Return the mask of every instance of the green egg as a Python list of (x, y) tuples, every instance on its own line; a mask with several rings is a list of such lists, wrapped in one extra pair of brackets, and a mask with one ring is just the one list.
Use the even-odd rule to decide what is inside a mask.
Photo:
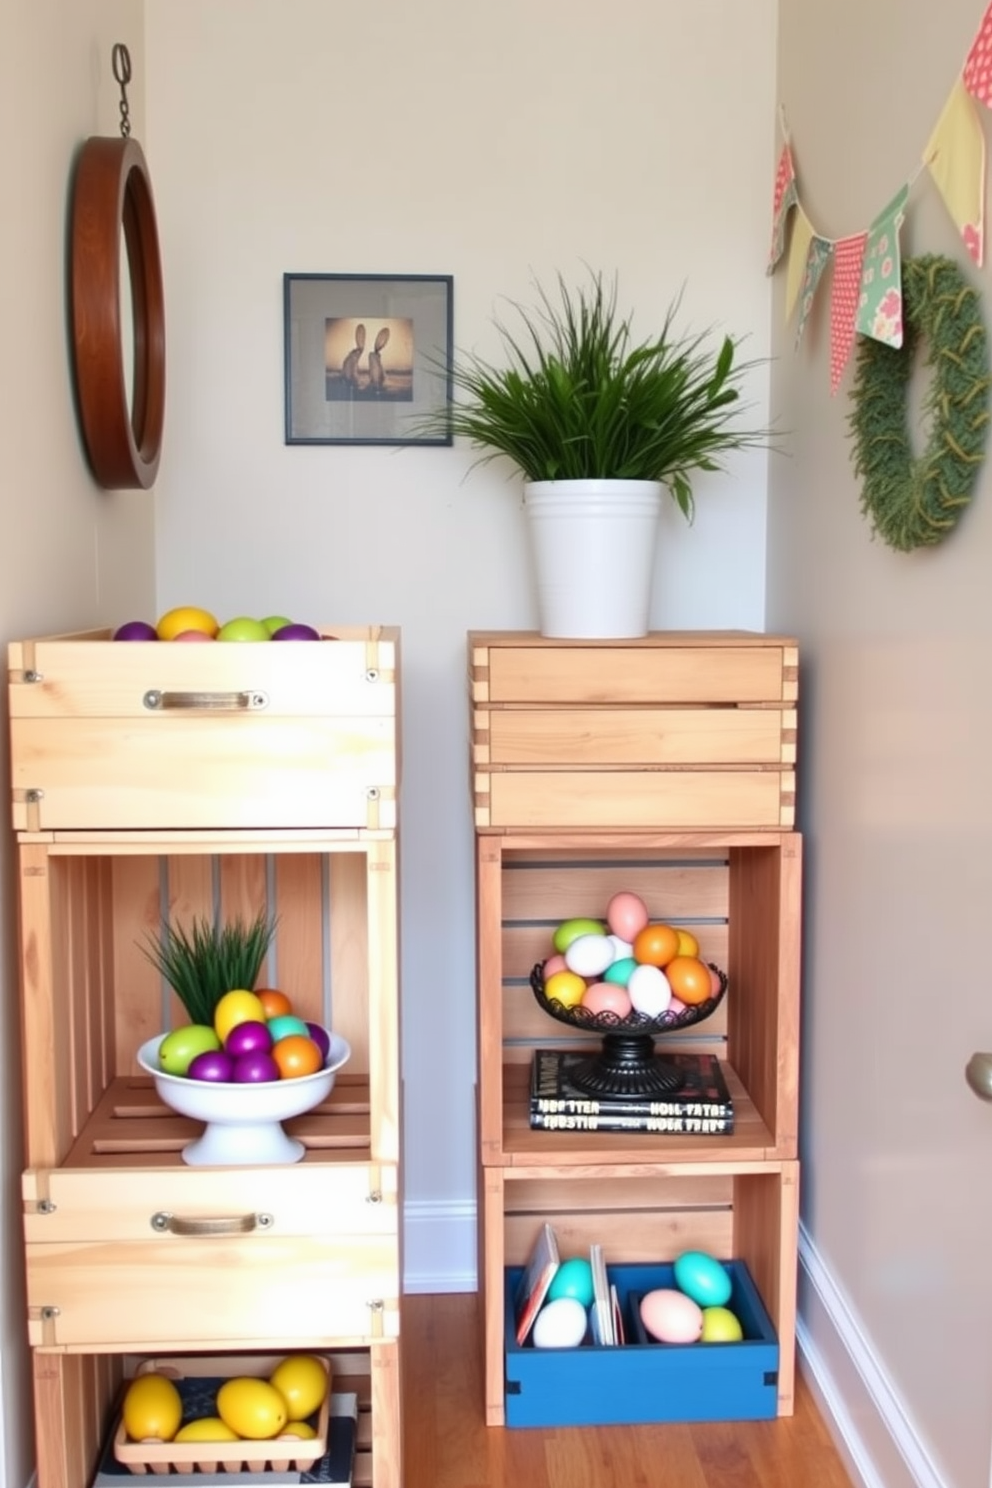
[(560, 953), (564, 953), (574, 940), (583, 935), (592, 934), (603, 935), (607, 933), (605, 924), (601, 921), (588, 918), (574, 918), (564, 922), (554, 931), (553, 942), (555, 950)]
[(160, 1044), (158, 1055), (160, 1068), (165, 1072), (173, 1075), (186, 1076), (191, 1061), (200, 1053), (217, 1051), (220, 1047), (220, 1041), (214, 1029), (205, 1025), (189, 1024), (180, 1027), (167, 1034)]

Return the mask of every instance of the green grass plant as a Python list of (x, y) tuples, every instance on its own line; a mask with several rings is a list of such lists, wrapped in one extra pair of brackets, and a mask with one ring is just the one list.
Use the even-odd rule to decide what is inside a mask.
[(180, 999), (192, 1023), (212, 1026), (216, 1006), (227, 991), (254, 989), (275, 932), (275, 921), (262, 911), (248, 923), (240, 916), (217, 926), (205, 918), (194, 917), (188, 926), (164, 921), (159, 935), (147, 935), (142, 950)]

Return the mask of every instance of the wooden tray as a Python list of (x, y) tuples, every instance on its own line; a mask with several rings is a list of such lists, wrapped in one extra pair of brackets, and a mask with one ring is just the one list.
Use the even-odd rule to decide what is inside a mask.
[[(211, 1473), (308, 1471), (327, 1451), (332, 1373), (329, 1359), (318, 1354), (328, 1374), (328, 1389), (317, 1416), (315, 1438), (295, 1441), (287, 1438), (260, 1441), (248, 1440), (212, 1443), (190, 1442), (133, 1442), (127, 1436), (122, 1417), (118, 1419), (113, 1438), (113, 1456), (134, 1475)], [(285, 1354), (269, 1356), (246, 1356), (165, 1358), (144, 1360), (134, 1375), (157, 1372), (176, 1380), (223, 1379), (245, 1376), (268, 1378)]]

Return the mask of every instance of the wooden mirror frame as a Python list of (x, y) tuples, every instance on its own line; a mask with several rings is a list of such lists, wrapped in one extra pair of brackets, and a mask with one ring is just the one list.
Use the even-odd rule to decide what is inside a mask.
[[(93, 475), (103, 489), (150, 488), (158, 471), (164, 420), (165, 386), (164, 291), (156, 220), (149, 174), (141, 147), (131, 138), (91, 137), (83, 146), (76, 165), (71, 204), (71, 312), (76, 396), (84, 441)], [(123, 233), (130, 276), (134, 362), (132, 395), (128, 401), (121, 308), (121, 237)]]

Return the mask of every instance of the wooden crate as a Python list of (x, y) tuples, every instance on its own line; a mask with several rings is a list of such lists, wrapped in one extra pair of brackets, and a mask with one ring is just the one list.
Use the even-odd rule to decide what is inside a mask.
[[(113, 1457), (134, 1475), (163, 1474), (191, 1476), (195, 1473), (240, 1472), (256, 1473), (312, 1470), (327, 1450), (332, 1374), (330, 1359), (318, 1354), (328, 1376), (328, 1392), (313, 1421), (315, 1437), (294, 1442), (288, 1438), (272, 1440), (204, 1443), (171, 1441), (154, 1443), (129, 1439), (121, 1417), (113, 1434)], [(237, 1377), (268, 1378), (284, 1355), (215, 1357), (202, 1356), (153, 1358), (143, 1361), (134, 1372), (134, 1377), (153, 1372), (174, 1380), (181, 1390), (183, 1381), (221, 1381)]]
[[(30, 1337), (35, 1345), (114, 1350), (126, 1347), (294, 1346), (395, 1336), (399, 1314), (398, 1165), (398, 1030), (393, 1012), (397, 974), (395, 838), (357, 832), (337, 838), (203, 840), (190, 833), (150, 842), (68, 833), (20, 843), (22, 978), (33, 993), (24, 1004), (27, 1165), (24, 1186)], [(199, 1128), (162, 1105), (135, 1063), (135, 1050), (152, 1033), (186, 1020), (141, 949), (142, 935), (170, 915), (252, 914), (264, 905), (278, 916), (270, 983), (282, 986), (301, 1015), (329, 1024), (352, 1044), (352, 1057), (323, 1106), (286, 1124), (308, 1147), (301, 1165), (285, 1168), (192, 1171), (181, 1162), (181, 1148)], [(197, 1235), (195, 1229), (211, 1216), (239, 1223), (263, 1213), (269, 1220), (246, 1233)], [(161, 1212), (193, 1221), (194, 1235), (157, 1234), (150, 1220)], [(171, 1268), (186, 1287), (173, 1296), (160, 1282)], [(265, 1277), (266, 1308), (245, 1306)], [(116, 1278), (109, 1297), (104, 1278)]]
[[(126, 1378), (133, 1374), (139, 1361), (135, 1356), (37, 1350), (32, 1351), (39, 1484), (47, 1488), (79, 1488), (92, 1480), (94, 1466), (116, 1418), (116, 1409)], [(399, 1347), (395, 1340), (384, 1340), (359, 1350), (322, 1349), (330, 1364), (334, 1390), (357, 1393), (359, 1401), (357, 1448), (353, 1481), (355, 1488), (399, 1488), (403, 1476), (400, 1455)]]
[[(797, 1154), (801, 840), (795, 833), (680, 834), (662, 833), (517, 833), (477, 835), (479, 1134), (484, 1163), (511, 1167), (550, 1164), (559, 1167), (659, 1159), (707, 1162), (793, 1158)], [(532, 1130), (528, 1119), (528, 1081), (534, 1047), (587, 1048), (597, 1037), (553, 1020), (536, 1002), (528, 980), (533, 966), (551, 953), (554, 927), (573, 916), (603, 917), (610, 895), (623, 889), (640, 894), (653, 917), (690, 929), (699, 939), (701, 954), (727, 972), (730, 984), (722, 1005), (710, 1018), (664, 1040), (659, 1045), (714, 1052), (722, 1063), (735, 1105), (735, 1133), (725, 1137)]]
[(236, 643), (199, 646), (153, 642), (114, 643), (106, 630), (14, 642), (8, 647), (13, 826), (18, 831), (61, 829), (190, 829), (395, 828), (399, 777), (398, 630), (380, 626), (361, 628), (319, 627), (330, 638), (322, 643)]
[(798, 652), (793, 638), (738, 632), (660, 632), (636, 641), (550, 643), (534, 633), (478, 633), (469, 635), (474, 810), (477, 830), (556, 828), (788, 829), (794, 825)]
[(608, 1267), (653, 1265), (673, 1261), (683, 1250), (694, 1249), (743, 1262), (752, 1278), (774, 1329), (779, 1353), (775, 1414), (791, 1415), (794, 1398), (794, 1350), (799, 1163), (737, 1163), (729, 1153), (720, 1164), (697, 1165), (689, 1161), (615, 1162), (611, 1156), (565, 1173), (540, 1169), (484, 1168), (480, 1175), (482, 1255), (480, 1278), (485, 1320), (486, 1421), (491, 1425), (508, 1424), (505, 1268), (523, 1267), (543, 1222), (554, 1225), (562, 1258), (587, 1255), (590, 1243), (601, 1243)]

